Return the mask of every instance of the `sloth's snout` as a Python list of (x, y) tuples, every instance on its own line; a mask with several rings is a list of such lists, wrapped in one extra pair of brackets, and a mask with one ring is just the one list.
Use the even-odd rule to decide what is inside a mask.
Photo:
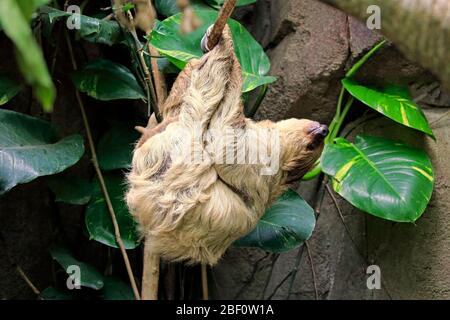
[(323, 125), (317, 122), (314, 122), (310, 127), (308, 131), (308, 134), (319, 137), (324, 138), (327, 136), (329, 131), (327, 126), (325, 125)]
[(319, 123), (318, 122), (314, 122), (310, 127), (308, 130), (308, 134), (310, 135), (311, 139), (311, 143), (309, 147), (311, 148), (315, 148), (321, 144), (327, 135), (328, 135), (329, 131), (327, 126)]

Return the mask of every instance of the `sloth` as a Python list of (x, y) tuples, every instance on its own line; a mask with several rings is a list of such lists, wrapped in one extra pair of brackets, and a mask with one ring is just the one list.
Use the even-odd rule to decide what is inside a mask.
[(328, 132), (327, 127), (317, 122), (305, 119), (291, 119), (275, 122), (266, 120), (257, 122), (245, 117), (241, 97), (242, 78), (240, 66), (234, 51), (230, 30), (226, 27), (218, 44), (201, 58), (190, 61), (177, 78), (169, 95), (160, 110), (163, 121), (157, 125), (152, 117), (147, 128), (140, 128), (142, 135), (134, 150), (131, 169), (127, 176), (128, 186), (126, 201), (132, 215), (138, 223), (140, 232), (151, 252), (168, 261), (184, 261), (189, 264), (199, 263), (212, 265), (216, 264), (231, 244), (254, 229), (266, 209), (292, 184), (312, 168), (322, 152), (324, 139)]

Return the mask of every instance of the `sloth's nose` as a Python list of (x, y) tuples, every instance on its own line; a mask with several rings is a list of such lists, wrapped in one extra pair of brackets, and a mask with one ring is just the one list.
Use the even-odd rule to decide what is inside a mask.
[(311, 125), (308, 131), (308, 133), (316, 137), (324, 138), (328, 135), (329, 131), (327, 126), (319, 123), (317, 122), (315, 122), (315, 123)]

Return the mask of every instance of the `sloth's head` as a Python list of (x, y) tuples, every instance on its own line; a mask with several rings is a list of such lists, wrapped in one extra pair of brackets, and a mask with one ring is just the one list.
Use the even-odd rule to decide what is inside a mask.
[(314, 165), (321, 155), (324, 145), (324, 140), (328, 133), (328, 129), (326, 125), (322, 125), (317, 122), (305, 119), (288, 119), (276, 123), (276, 126), (280, 133), (281, 150), (280, 151), (280, 167), (286, 174), (286, 183), (291, 183), (303, 177)]

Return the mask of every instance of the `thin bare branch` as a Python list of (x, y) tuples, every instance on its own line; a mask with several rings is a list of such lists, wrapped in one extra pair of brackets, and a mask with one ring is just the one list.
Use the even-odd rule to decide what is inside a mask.
[[(340, 217), (340, 219), (349, 238), (354, 248), (360, 257), (364, 264), (365, 268), (369, 267), (369, 263), (366, 259), (361, 253), (352, 236), (349, 229), (346, 224), (343, 216), (342, 211), (335, 196), (333, 192), (328, 184), (326, 184), (326, 189), (332, 200)], [(383, 281), (381, 281), (381, 284), (384, 290), (390, 299), (392, 300), (392, 297), (389, 291), (385, 285)]]
[(201, 274), (202, 288), (203, 300), (209, 300), (208, 284), (207, 273), (207, 265), (203, 264), (201, 266)]
[[(92, 159), (92, 162), (103, 193), (108, 210), (110, 214), (114, 229), (115, 238), (121, 252), (126, 268), (133, 291), (135, 297), (138, 301), (140, 297), (137, 287), (132, 270), (120, 233), (120, 231), (112, 204), (99, 164), (89, 123), (82, 98), (78, 90), (75, 90), (76, 96), (82, 117), (83, 123), (85, 128)], [(70, 39), (67, 31), (65, 34), (72, 64), (74, 70), (78, 69)]]
[(311, 251), (309, 245), (307, 241), (305, 241), (305, 246), (307, 250), (308, 258), (310, 262), (312, 276), (314, 288), (315, 294), (315, 299), (317, 300), (319, 299), (318, 292), (317, 284), (316, 279), (316, 275), (313, 261)]
[(27, 284), (36, 295), (40, 296), (40, 292), (41, 293), (25, 273), (22, 268), (18, 265), (16, 265), (16, 270), (17, 272), (20, 276)]

